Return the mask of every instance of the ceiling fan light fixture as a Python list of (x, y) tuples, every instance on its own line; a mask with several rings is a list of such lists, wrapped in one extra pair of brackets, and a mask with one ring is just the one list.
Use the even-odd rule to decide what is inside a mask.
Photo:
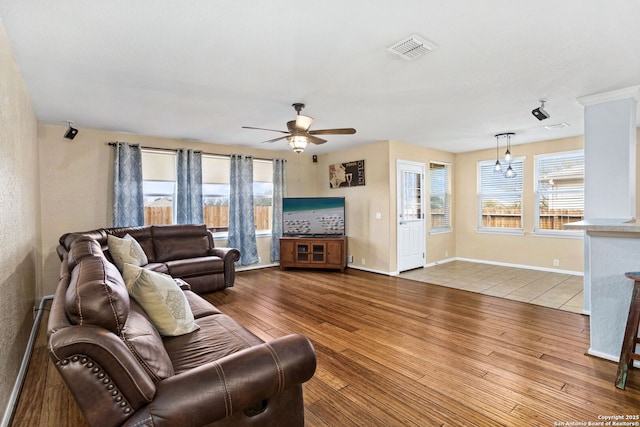
[(292, 150), (297, 153), (302, 153), (308, 144), (308, 140), (305, 136), (299, 135), (292, 135), (287, 137), (286, 137)]

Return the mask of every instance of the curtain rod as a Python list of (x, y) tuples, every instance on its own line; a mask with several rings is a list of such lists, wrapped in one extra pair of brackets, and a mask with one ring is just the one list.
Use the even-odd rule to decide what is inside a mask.
[[(142, 149), (161, 151), (171, 152), (175, 153), (179, 149), (161, 148), (147, 146), (143, 146), (139, 144), (129, 144), (131, 145), (138, 146)], [(210, 153), (199, 150), (194, 150), (206, 155), (225, 157), (230, 157), (230, 155), (214, 153)], [(252, 156), (255, 160), (272, 161), (274, 158), (261, 158)], [(110, 142), (106, 144), (111, 146), (115, 146), (118, 144), (115, 142)]]

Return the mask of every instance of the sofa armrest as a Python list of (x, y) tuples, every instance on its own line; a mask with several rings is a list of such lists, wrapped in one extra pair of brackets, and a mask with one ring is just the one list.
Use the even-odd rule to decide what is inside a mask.
[(240, 251), (235, 248), (214, 247), (209, 249), (209, 254), (211, 255), (220, 257), (223, 261), (224, 267), (224, 282), (225, 288), (234, 286), (235, 276), (235, 264), (240, 258)]
[(296, 386), (308, 380), (313, 376), (316, 366), (315, 352), (311, 343), (305, 336), (294, 334), (243, 350), (228, 356), (166, 379), (157, 384), (157, 392), (153, 401), (138, 411), (124, 425), (138, 425), (146, 421), (148, 425), (159, 426), (171, 426), (178, 425), (191, 426), (208, 424), (243, 411), (265, 401), (268, 408), (268, 399), (290, 387)]
[(90, 425), (118, 425), (124, 422), (132, 412), (143, 406), (153, 399), (156, 391), (155, 385), (137, 361), (125, 343), (114, 334), (98, 326), (88, 325), (86, 326), (71, 326), (52, 332), (49, 338), (49, 351), (50, 357), (67, 385)]

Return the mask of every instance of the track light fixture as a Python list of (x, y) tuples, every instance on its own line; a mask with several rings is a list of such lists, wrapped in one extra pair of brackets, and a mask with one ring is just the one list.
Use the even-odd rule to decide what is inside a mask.
[(544, 109), (545, 100), (540, 100), (541, 106), (532, 110), (532, 114), (539, 120), (541, 121), (546, 119), (550, 117), (549, 113), (545, 110)]
[(71, 121), (67, 121), (68, 125), (68, 129), (65, 134), (64, 137), (65, 138), (72, 140), (75, 138), (78, 133), (78, 131), (77, 129), (72, 127), (73, 122)]

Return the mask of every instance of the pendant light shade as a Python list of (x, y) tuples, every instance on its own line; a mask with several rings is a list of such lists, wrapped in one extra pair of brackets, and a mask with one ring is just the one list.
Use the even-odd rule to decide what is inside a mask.
[(505, 173), (505, 177), (508, 178), (512, 178), (516, 176), (516, 174), (513, 170), (511, 165), (509, 165)]

